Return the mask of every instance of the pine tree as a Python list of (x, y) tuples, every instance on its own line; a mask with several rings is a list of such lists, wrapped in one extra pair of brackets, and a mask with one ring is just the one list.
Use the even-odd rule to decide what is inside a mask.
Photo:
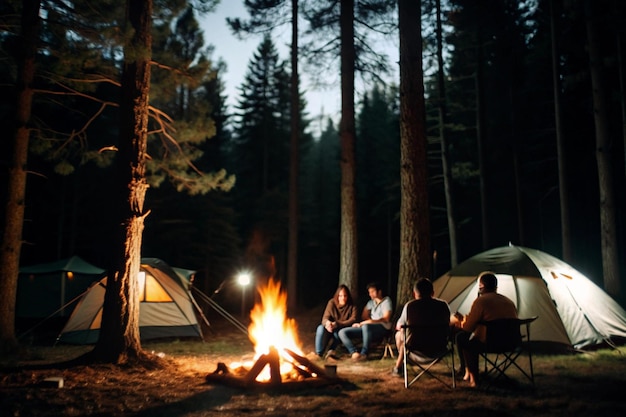
[(356, 143), (355, 110), (355, 76), (366, 74), (375, 79), (388, 70), (384, 56), (375, 53), (368, 41), (368, 33), (372, 28), (383, 27), (388, 24), (389, 13), (395, 6), (393, 2), (383, 1), (370, 2), (348, 0), (340, 2), (320, 3), (312, 2), (305, 7), (304, 13), (310, 24), (310, 30), (304, 33), (314, 38), (303, 46), (303, 56), (317, 68), (313, 73), (326, 75), (336, 67), (335, 62), (339, 59), (341, 91), (341, 118), (339, 130), (342, 148), (340, 162), (342, 174), (341, 197), (341, 209), (342, 217), (340, 237), (341, 243), (340, 250), (339, 283), (347, 285), (351, 290), (356, 300), (358, 293), (358, 246), (356, 194), (355, 186), (356, 176), (355, 149)]
[(399, 122), (397, 108), (397, 90), (376, 85), (364, 98), (358, 117), (357, 129), (359, 140), (357, 151), (357, 192), (359, 212), (359, 229), (362, 240), (359, 248), (360, 258), (359, 268), (366, 271), (380, 281), (382, 285), (387, 284), (386, 292), (390, 294), (394, 293), (397, 280), (399, 227), (398, 216), (400, 205), (399, 193), (400, 175), (400, 155)]
[(304, 306), (313, 307), (320, 299), (324, 299), (337, 288), (337, 271), (339, 260), (339, 250), (338, 239), (340, 224), (340, 171), (339, 166), (340, 150), (337, 130), (331, 118), (326, 118), (321, 121), (325, 126), (318, 139), (307, 146), (303, 156), (301, 187), (301, 214), (302, 252), (301, 261), (303, 271), (299, 280), (301, 291), (308, 295), (303, 301)]
[(286, 236), (289, 163), (289, 76), (270, 37), (266, 35), (249, 64), (244, 83), (240, 87), (241, 95), (234, 121), (234, 130), (233, 153), (236, 161), (234, 174), (238, 177), (238, 185), (235, 190), (236, 202), (241, 216), (240, 231), (246, 247), (246, 258), (249, 265), (257, 274), (259, 282), (271, 276), (279, 278), (284, 274), (283, 266), (286, 253), (285, 240)]
[(2, 240), (0, 253), (0, 353), (14, 353), (17, 347), (17, 341), (14, 327), (17, 279), (22, 239), (22, 226), (24, 217), (26, 180), (26, 169), (30, 132), (30, 123), (34, 88), (33, 84), (35, 73), (35, 60), (40, 24), (39, 14), (40, 4), (39, 0), (23, 1), (20, 39), (18, 46), (20, 58), (18, 64), (19, 69), (15, 107), (15, 113), (12, 119), (15, 127), (12, 132), (12, 146), (10, 171), (7, 181), (6, 204), (4, 212)]
[(430, 277), (432, 269), (430, 246), (430, 227), (427, 160), (426, 150), (427, 146), (422, 60), (421, 21), (421, 3), (410, 0), (400, 0), (398, 9), (399, 17), (400, 61), (400, 187), (401, 193), (400, 216), (400, 260), (397, 293), (397, 306), (409, 300), (412, 282), (419, 277)]
[(152, 0), (127, 0), (128, 20), (132, 34), (124, 48), (124, 65), (121, 82), (119, 154), (116, 159), (116, 173), (114, 184), (116, 200), (115, 209), (112, 214), (111, 253), (110, 261), (107, 265), (107, 288), (105, 293), (99, 338), (91, 354), (93, 359), (109, 363), (130, 363), (145, 358), (139, 338), (139, 285), (136, 278), (140, 270), (141, 244), (145, 218), (144, 203), (146, 189), (145, 168), (148, 126), (148, 93), (150, 89), (150, 68), (152, 41), (151, 31), (152, 23)]

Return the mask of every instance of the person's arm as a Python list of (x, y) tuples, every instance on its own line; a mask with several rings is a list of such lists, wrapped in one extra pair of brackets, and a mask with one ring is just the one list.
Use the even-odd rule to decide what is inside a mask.
[(383, 299), (382, 304), (383, 314), (381, 318), (377, 320), (374, 321), (374, 322), (383, 324), (390, 323), (393, 313), (393, 304), (390, 297), (389, 298), (388, 296)]
[(390, 298), (386, 297), (381, 303), (385, 303), (380, 306), (383, 310), (383, 313), (381, 317), (377, 319), (372, 319), (371, 316), (367, 319), (362, 321), (361, 324), (368, 324), (379, 323), (383, 324), (391, 322), (392, 313), (393, 307), (392, 309), (392, 304)]
[(390, 310), (388, 310), (384, 312), (382, 317), (380, 319), (372, 320), (370, 321), (373, 323), (389, 323), (391, 320), (392, 315), (392, 311)]
[(324, 312), (322, 316), (321, 324), (325, 326), (327, 326), (328, 322), (333, 318), (334, 303), (333, 299), (332, 299), (327, 302), (327, 305)]
[(403, 325), (407, 324), (407, 304), (405, 304), (402, 310), (401, 315), (398, 320), (396, 324), (396, 330), (401, 330)]
[(476, 328), (478, 324), (483, 318), (483, 308), (479, 297), (472, 305), (468, 314), (463, 319), (461, 323), (461, 328), (465, 331), (469, 332), (473, 332)]

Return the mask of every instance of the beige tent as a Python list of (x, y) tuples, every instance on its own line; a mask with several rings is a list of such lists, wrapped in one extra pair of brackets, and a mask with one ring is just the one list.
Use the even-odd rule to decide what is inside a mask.
[[(143, 258), (139, 275), (140, 299), (139, 326), (141, 340), (177, 337), (203, 337), (194, 309), (195, 303), (188, 288), (188, 282), (178, 273), (161, 260), (153, 258)], [(91, 344), (97, 342), (101, 321), (102, 309), (107, 279), (104, 278), (91, 287), (79, 302), (59, 336), (57, 341), (74, 344)]]
[(626, 338), (626, 312), (622, 307), (592, 281), (563, 261), (538, 250), (510, 245), (489, 250), (469, 258), (434, 281), (435, 295), (447, 301), (452, 312), (458, 311), (466, 315), (478, 291), (476, 277), (481, 271), (493, 271), (498, 278), (498, 292), (507, 296), (515, 303), (520, 317), (539, 316), (531, 326), (531, 340), (538, 343), (552, 344), (579, 349)]

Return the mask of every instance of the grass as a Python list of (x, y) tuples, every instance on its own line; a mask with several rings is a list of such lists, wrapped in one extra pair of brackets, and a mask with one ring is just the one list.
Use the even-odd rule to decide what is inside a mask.
[[(626, 402), (623, 391), (626, 384), (626, 347), (573, 354), (534, 353), (533, 360), (536, 384), (534, 388), (514, 372), (510, 375), (521, 383), (512, 386), (496, 385), (488, 389), (471, 389), (461, 380), (455, 390), (445, 388), (433, 378), (422, 379), (408, 389), (404, 389), (402, 380), (391, 376), (390, 371), (394, 361), (389, 359), (358, 362), (345, 359), (338, 362), (337, 374), (345, 383), (316, 388), (305, 388), (295, 391), (249, 390), (206, 384), (205, 375), (214, 371), (219, 362), (229, 364), (253, 355), (252, 344), (243, 333), (225, 327), (207, 331), (205, 342), (188, 340), (145, 342), (142, 348), (165, 358), (168, 366), (161, 370), (128, 369), (110, 366), (85, 366), (72, 369), (50, 369), (43, 371), (28, 369), (31, 364), (58, 363), (78, 356), (92, 348), (83, 346), (28, 346), (22, 359), (9, 361), (0, 357), (0, 417), (19, 415), (42, 417), (66, 415), (89, 416), (204, 417), (218, 414), (223, 417), (244, 415), (248, 417), (275, 416), (443, 416), (465, 417), (486, 416), (546, 417), (599, 415), (603, 417), (620, 417), (626, 413)], [(61, 390), (43, 389), (38, 385), (45, 377), (64, 376), (66, 386)], [(312, 351), (314, 335), (308, 324), (300, 335), (304, 352)], [(448, 371), (442, 364), (436, 371), (445, 376)]]

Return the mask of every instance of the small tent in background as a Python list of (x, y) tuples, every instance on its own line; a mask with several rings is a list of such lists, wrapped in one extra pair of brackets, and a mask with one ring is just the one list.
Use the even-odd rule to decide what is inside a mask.
[[(188, 287), (189, 283), (185, 277), (161, 260), (153, 258), (142, 258), (139, 277), (140, 295), (139, 327), (141, 340), (177, 337), (202, 337), (202, 332), (195, 313), (194, 302)], [(104, 278), (91, 287), (77, 305), (58, 338), (59, 342), (75, 344), (92, 344), (97, 341), (101, 322), (102, 309), (107, 279)]]
[(518, 310), (518, 315), (523, 318), (538, 316), (537, 320), (531, 325), (531, 339), (534, 343), (580, 349), (597, 345), (626, 337), (626, 311), (606, 293), (585, 276), (563, 261), (538, 250), (510, 245), (489, 250), (474, 256), (461, 263), (434, 281), (435, 296), (448, 302), (452, 312), (457, 311), (466, 315), (478, 293), (477, 277), (480, 272), (491, 271), (495, 273), (498, 279), (498, 292), (513, 300)]
[(92, 265), (77, 256), (53, 262), (22, 267), (19, 271), (16, 304), (16, 318), (44, 318), (54, 315), (58, 317), (68, 316), (71, 312), (71, 308), (65, 308), (68, 304), (87, 290), (91, 284), (98, 281), (104, 276), (105, 270)]

